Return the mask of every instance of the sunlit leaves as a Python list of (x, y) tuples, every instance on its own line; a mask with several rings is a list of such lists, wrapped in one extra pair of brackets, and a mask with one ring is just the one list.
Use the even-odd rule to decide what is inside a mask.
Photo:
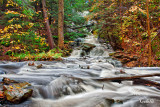
[(16, 6), (14, 7), (18, 7), (18, 4), (12, 0), (7, 0), (6, 8), (7, 7), (11, 6), (13, 7)]
[(8, 14), (18, 15), (20, 17), (28, 17), (26, 15), (18, 13), (18, 12), (7, 10), (9, 11), (5, 12), (6, 16)]
[(0, 91), (0, 98), (4, 98), (4, 92), (2, 91)]

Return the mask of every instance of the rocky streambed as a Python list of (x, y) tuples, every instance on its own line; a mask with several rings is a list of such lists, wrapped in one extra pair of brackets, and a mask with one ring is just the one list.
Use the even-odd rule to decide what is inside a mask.
[[(20, 83), (28, 83), (32, 86), (24, 87), (21, 88), (28, 89), (33, 89), (32, 96), (23, 102), (19, 104), (5, 104), (2, 106), (13, 107), (159, 107), (160, 103), (160, 96), (159, 83), (160, 79), (159, 75), (155, 75), (148, 77), (144, 77), (145, 75), (160, 74), (160, 68), (156, 67), (152, 68), (148, 67), (132, 68), (123, 68), (120, 62), (109, 57), (109, 52), (112, 52), (112, 50), (104, 45), (99, 44), (97, 40), (93, 35), (89, 35), (91, 36), (86, 37), (84, 41), (87, 44), (92, 44), (92, 48), (91, 50), (88, 45), (80, 48), (75, 49), (70, 57), (65, 58), (61, 61), (45, 61), (25, 62), (1, 62), (0, 67), (1, 76), (0, 74), (1, 81), (5, 77)], [(132, 78), (136, 76), (143, 76), (139, 78)], [(13, 89), (15, 86), (11, 85), (13, 87), (8, 87)], [(120, 79), (122, 78), (130, 78), (128, 79)], [(104, 79), (109, 78), (107, 81)], [(88, 52), (84, 51), (87, 49)], [(15, 88), (20, 87), (16, 86)], [(87, 48), (89, 48), (89, 52)]]

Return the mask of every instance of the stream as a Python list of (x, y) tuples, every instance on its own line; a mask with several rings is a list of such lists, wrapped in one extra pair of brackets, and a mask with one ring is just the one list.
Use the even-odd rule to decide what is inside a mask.
[[(32, 84), (33, 94), (31, 98), (24, 102), (20, 104), (16, 105), (7, 105), (7, 107), (160, 107), (160, 92), (157, 88), (153, 87), (138, 85), (133, 85), (133, 81), (122, 81), (121, 83), (115, 82), (106, 81), (100, 82), (97, 81), (93, 78), (108, 77), (106, 78), (113, 77), (128, 76), (144, 74), (151, 74), (160, 72), (160, 68), (156, 67), (141, 67), (127, 68), (123, 68), (120, 62), (109, 57), (109, 53), (114, 51), (108, 45), (108, 47), (104, 44), (100, 44), (97, 39), (92, 35), (88, 35), (83, 41), (86, 43), (94, 44), (96, 46), (89, 52), (82, 56), (81, 57), (82, 49), (75, 48), (72, 53), (70, 57), (65, 58), (61, 61), (35, 61), (35, 65), (42, 64), (42, 68), (36, 68), (36, 66), (28, 66), (28, 62), (8, 62), (4, 61), (0, 62), (0, 74), (1, 72), (0, 78), (6, 77), (14, 80), (22, 82), (24, 81), (28, 82)], [(153, 76), (155, 77), (145, 77), (145, 79), (152, 80), (160, 83), (160, 77)], [(125, 74), (121, 73), (121, 70), (125, 71)]]

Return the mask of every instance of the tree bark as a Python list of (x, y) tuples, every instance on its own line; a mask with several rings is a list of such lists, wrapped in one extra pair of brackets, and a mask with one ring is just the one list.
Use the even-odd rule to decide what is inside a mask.
[(160, 83), (148, 80), (144, 79), (134, 79), (133, 82), (134, 85), (138, 85), (151, 86), (155, 87), (160, 90)]
[(5, 11), (6, 9), (7, 0), (0, 0), (0, 10)]
[(148, 33), (149, 41), (148, 52), (149, 50), (148, 59), (148, 66), (151, 66), (151, 40), (150, 29), (150, 25), (149, 12), (149, 8), (148, 10), (149, 6), (149, 0), (146, 0), (146, 4), (147, 16), (147, 23)]
[(66, 27), (74, 30), (77, 29), (85, 27), (89, 27), (94, 26), (94, 23), (90, 24), (77, 27), (65, 26)]
[(106, 78), (99, 78), (93, 80), (102, 81), (116, 81), (129, 80), (137, 79), (145, 77), (151, 77), (156, 76), (160, 76), (160, 73), (154, 73), (156, 74), (152, 74), (140, 75), (132, 76), (128, 77), (124, 76), (125, 77), (120, 77)]
[(58, 47), (61, 49), (65, 48), (64, 47), (64, 33), (63, 28), (64, 30), (64, 1), (63, 0), (59, 0), (59, 7), (58, 20)]
[(45, 0), (42, 0), (42, 6), (43, 10), (44, 20), (46, 24), (47, 34), (47, 38), (49, 45), (50, 49), (53, 49), (55, 46), (55, 44), (53, 40), (51, 31), (48, 18), (46, 7), (46, 3)]

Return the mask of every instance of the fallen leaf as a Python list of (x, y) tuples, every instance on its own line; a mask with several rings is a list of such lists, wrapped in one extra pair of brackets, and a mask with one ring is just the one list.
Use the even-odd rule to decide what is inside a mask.
[(28, 63), (28, 66), (34, 66), (35, 65), (34, 62), (32, 63)]
[(0, 98), (4, 98), (4, 94), (3, 91), (0, 91)]

